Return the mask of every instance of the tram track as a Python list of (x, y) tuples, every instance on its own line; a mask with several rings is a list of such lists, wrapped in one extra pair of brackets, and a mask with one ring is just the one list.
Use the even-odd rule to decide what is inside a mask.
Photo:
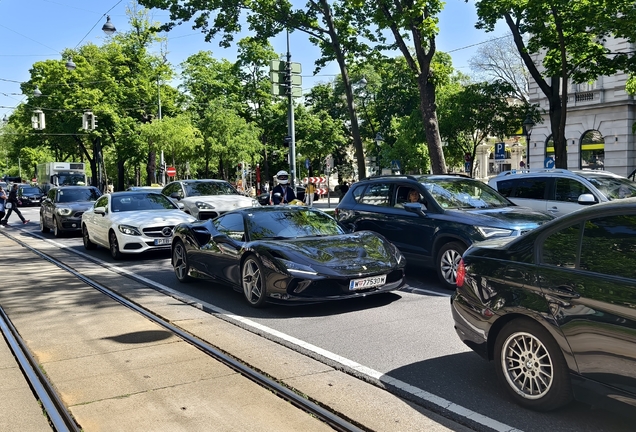
[[(97, 291), (129, 309), (134, 311), (200, 350), (207, 355), (276, 395), (296, 407), (308, 413), (338, 431), (360, 432), (370, 430), (363, 426), (355, 424), (349, 420), (309, 399), (303, 395), (221, 351), (207, 342), (171, 323), (147, 309), (132, 301), (106, 286), (79, 272), (50, 255), (34, 247), (14, 236), (4, 233), (10, 239), (39, 257), (63, 270)], [(1, 328), (25, 376), (41, 403), (56, 431), (76, 431), (80, 430), (67, 409), (29, 351), (26, 345), (4, 311), (0, 307)], [(138, 283), (144, 283), (143, 278), (131, 277)], [(126, 278), (131, 275), (118, 273)]]

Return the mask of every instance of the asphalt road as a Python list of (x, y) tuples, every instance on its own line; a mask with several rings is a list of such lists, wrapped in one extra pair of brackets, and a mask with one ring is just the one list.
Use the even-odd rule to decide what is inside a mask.
[[(478, 422), (502, 430), (547, 431), (632, 431), (636, 415), (632, 419), (579, 403), (551, 413), (537, 413), (523, 409), (510, 402), (497, 384), (493, 364), (483, 360), (461, 343), (454, 330), (450, 309), (449, 292), (440, 287), (432, 271), (408, 268), (408, 287), (403, 291), (357, 300), (307, 306), (273, 306), (260, 310), (248, 307), (241, 294), (229, 288), (200, 281), (181, 285), (174, 276), (168, 253), (155, 253), (115, 262), (104, 248), (86, 252), (79, 236), (57, 239), (51, 234), (40, 234), (38, 226), (38, 208), (26, 208), (22, 213), (33, 222), (6, 230), (24, 229), (71, 249), (125, 269), (206, 303), (242, 326), (255, 329), (266, 336), (325, 359), (328, 363), (337, 363), (356, 368), (359, 374), (378, 375), (384, 379), (391, 378), (412, 386), (409, 391), (423, 390), (456, 405), (450, 407), (457, 413), (467, 408), (481, 415)], [(19, 219), (12, 215), (12, 220), (16, 226)]]

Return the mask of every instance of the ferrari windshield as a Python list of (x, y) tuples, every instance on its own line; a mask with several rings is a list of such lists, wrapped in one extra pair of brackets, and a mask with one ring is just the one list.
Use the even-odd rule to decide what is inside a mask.
[(187, 197), (194, 196), (223, 195), (237, 195), (238, 193), (228, 182), (220, 181), (213, 182), (200, 182), (188, 183), (185, 185)]
[(473, 179), (463, 178), (435, 178), (427, 177), (420, 181), (435, 200), (442, 208), (447, 209), (500, 208), (514, 205), (496, 191), (484, 183)]
[(299, 207), (301, 208), (282, 208), (275, 211), (268, 211), (248, 213), (246, 218), (249, 235), (250, 240), (257, 240), (270, 238), (277, 239), (338, 235), (344, 233), (335, 220), (324, 213), (315, 210)]
[(140, 193), (129, 193), (118, 195), (116, 194), (111, 197), (111, 208), (113, 212), (139, 211), (142, 210), (175, 210), (179, 208), (171, 201), (163, 195), (159, 193)]

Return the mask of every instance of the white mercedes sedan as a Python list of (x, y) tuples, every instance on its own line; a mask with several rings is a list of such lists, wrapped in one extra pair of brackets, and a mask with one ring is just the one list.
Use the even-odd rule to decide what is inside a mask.
[(84, 213), (81, 221), (83, 242), (86, 249), (95, 249), (98, 245), (109, 248), (111, 254), (114, 259), (121, 259), (124, 254), (138, 254), (151, 250), (170, 249), (174, 227), (180, 223), (192, 222), (197, 219), (185, 213), (170, 199), (159, 193), (151, 191), (127, 191), (102, 195), (94, 204), (93, 207)]

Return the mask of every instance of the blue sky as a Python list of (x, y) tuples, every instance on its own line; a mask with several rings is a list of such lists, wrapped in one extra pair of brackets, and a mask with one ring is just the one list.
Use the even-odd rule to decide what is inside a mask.
[[(20, 93), (19, 82), (29, 80), (29, 70), (34, 62), (50, 59), (61, 59), (60, 51), (89, 42), (100, 45), (107, 37), (101, 30), (108, 14), (119, 32), (128, 28), (126, 9), (131, 6), (130, 0), (94, 0), (88, 1), (66, 0), (0, 0), (0, 118), (11, 113), (12, 109), (25, 98)], [(487, 33), (474, 28), (476, 17), (474, 3), (461, 0), (448, 0), (445, 8), (440, 17), (440, 32), (437, 38), (437, 48), (441, 51), (450, 52), (455, 68), (470, 75), (468, 60), (474, 56), (479, 43), (507, 34), (501, 24), (494, 33)], [(226, 50), (219, 47), (217, 42), (206, 43), (201, 33), (192, 29), (190, 25), (184, 24), (168, 33), (167, 59), (175, 68), (190, 55), (202, 50), (209, 50), (218, 58), (235, 59), (235, 49)], [(338, 71), (337, 64), (328, 65), (318, 76), (312, 77), (313, 64), (319, 53), (300, 32), (294, 32), (289, 40), (292, 61), (301, 63), (303, 67), (303, 87), (307, 88), (316, 83), (330, 81)], [(283, 55), (286, 51), (286, 37), (282, 35), (271, 42), (276, 50)], [(155, 10), (150, 13), (153, 21), (165, 22), (168, 18), (168, 12)]]

